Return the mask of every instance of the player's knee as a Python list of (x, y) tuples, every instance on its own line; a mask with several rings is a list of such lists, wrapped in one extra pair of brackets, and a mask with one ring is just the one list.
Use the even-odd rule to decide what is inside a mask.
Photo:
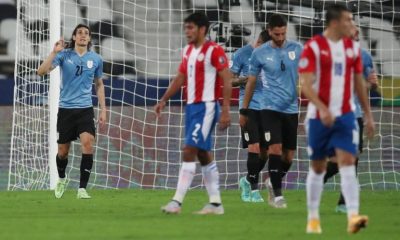
[(282, 155), (282, 145), (280, 144), (274, 144), (270, 145), (268, 150), (268, 154), (278, 155)]
[(183, 160), (187, 162), (190, 162), (195, 161), (196, 156), (198, 151), (196, 148), (192, 147), (190, 147), (186, 146), (185, 148), (184, 146), (183, 153)]
[(91, 154), (93, 151), (93, 141), (90, 139), (86, 139), (81, 141), (82, 152), (86, 154)]
[(59, 145), (58, 150), (57, 156), (61, 159), (66, 159), (68, 157), (69, 149), (67, 146), (60, 146)]
[(292, 162), (294, 158), (295, 152), (292, 150), (285, 150), (287, 151), (283, 151), (282, 157), (285, 162), (292, 163)]
[(320, 174), (324, 173), (326, 170), (326, 161), (312, 161), (312, 162), (311, 166), (315, 173)]
[(209, 152), (203, 150), (199, 150), (197, 154), (198, 159), (202, 166), (208, 165), (212, 160), (212, 158), (210, 154), (209, 153)]
[(248, 147), (248, 151), (251, 153), (255, 153), (260, 154), (260, 152), (259, 143), (255, 143), (253, 144), (249, 144)]

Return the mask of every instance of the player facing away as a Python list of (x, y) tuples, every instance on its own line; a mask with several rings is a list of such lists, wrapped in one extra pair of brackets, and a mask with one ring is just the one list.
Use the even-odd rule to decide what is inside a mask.
[[(255, 90), (249, 105), (248, 116), (248, 120), (244, 128), (241, 128), (242, 142), (243, 148), (248, 148), (247, 169), (247, 175), (239, 179), (239, 184), (241, 191), (241, 199), (245, 202), (265, 202), (258, 189), (259, 175), (265, 165), (267, 160), (266, 149), (266, 145), (262, 128), (261, 120), (262, 88), (262, 83), (260, 78), (257, 78)], [(248, 74), (249, 62), (253, 50), (269, 40), (269, 36), (267, 31), (262, 31), (259, 35), (257, 40), (254, 44), (249, 44), (239, 49), (234, 53), (233, 58), (232, 65), (230, 69), (234, 76), (232, 80), (232, 86), (239, 86), (239, 109), (241, 109)]]
[(249, 76), (245, 92), (242, 109), (240, 111), (240, 125), (244, 126), (248, 119), (249, 113), (249, 104), (252, 98), (256, 84), (256, 78), (261, 73), (263, 88), (262, 109), (261, 114), (263, 129), (263, 136), (267, 144), (268, 150), (268, 165), (269, 179), (266, 184), (269, 190), (269, 203), (272, 207), (279, 208), (286, 208), (287, 204), (282, 194), (282, 180), (290, 168), (297, 145), (298, 109), (298, 96), (297, 91), (298, 75), (297, 68), (302, 48), (300, 43), (286, 39), (287, 25), (287, 20), (282, 16), (278, 14), (273, 14), (268, 23), (268, 30), (271, 40), (254, 50), (250, 60), (250, 65)]
[[(373, 61), (371, 56), (369, 52), (365, 49), (361, 47), (361, 57), (363, 68), (363, 77), (367, 82), (367, 87), (372, 89), (378, 87), (378, 78), (374, 70)], [(360, 103), (356, 95), (354, 95), (355, 109), (354, 113), (357, 120), (359, 131), (359, 136), (358, 155), (361, 154), (363, 150), (363, 131), (364, 127), (363, 114)], [(336, 175), (339, 171), (337, 163), (334, 158), (328, 161), (326, 173), (324, 177), (324, 183), (326, 183), (328, 179)], [(342, 213), (347, 213), (347, 211), (343, 194), (341, 192), (335, 211)], [(359, 42), (359, 31), (356, 25), (353, 25), (352, 32), (352, 37), (355, 41)], [(358, 166), (359, 156), (357, 156), (355, 164), (356, 170)]]
[(51, 53), (40, 66), (37, 71), (40, 76), (47, 74), (58, 66), (61, 68), (61, 81), (60, 98), (57, 122), (58, 146), (58, 152), (56, 157), (56, 161), (59, 177), (55, 190), (55, 198), (61, 198), (66, 188), (67, 182), (66, 169), (68, 162), (68, 155), (71, 142), (79, 138), (81, 143), (82, 156), (80, 168), (80, 182), (77, 197), (79, 199), (91, 199), (86, 190), (90, 175), (93, 163), (93, 146), (95, 138), (95, 126), (94, 113), (92, 99), (92, 85), (94, 80), (99, 104), (101, 109), (98, 120), (101, 127), (105, 125), (106, 119), (106, 112), (104, 86), (102, 81), (103, 67), (103, 62), (101, 56), (90, 50), (91, 44), (91, 32), (88, 26), (80, 24), (75, 27), (69, 45), (65, 47), (64, 40), (60, 40), (56, 42)]
[[(196, 213), (201, 214), (224, 214), (224, 209), (222, 205), (219, 187), (219, 175), (216, 163), (212, 158), (210, 151), (212, 142), (212, 133), (219, 118), (219, 125), (221, 129), (227, 128), (230, 124), (230, 115), (229, 115), (231, 91), (231, 75), (228, 66), (228, 60), (222, 48), (215, 43), (206, 39), (209, 26), (208, 18), (202, 13), (197, 13), (190, 14), (184, 21), (184, 27), (188, 44), (183, 50), (181, 63), (179, 67), (178, 72), (165, 93), (158, 103), (154, 108), (156, 114), (159, 117), (168, 100), (185, 85), (186, 86), (187, 102), (185, 114), (185, 145), (183, 151), (183, 161), (181, 167), (176, 191), (174, 196), (170, 202), (161, 208), (164, 213), (179, 213), (186, 193), (190, 186), (194, 177), (196, 168), (196, 156), (201, 165), (203, 180), (209, 196), (209, 203)], [(220, 96), (221, 88), (221, 83), (223, 83), (223, 103), (221, 115), (218, 100)]]
[(374, 131), (374, 122), (367, 99), (366, 90), (362, 76), (362, 70), (361, 54), (359, 44), (351, 39), (352, 14), (344, 5), (333, 5), (328, 8), (326, 14), (326, 28), (322, 35), (317, 35), (308, 41), (305, 46), (299, 64), (300, 79), (303, 93), (310, 101), (307, 113), (306, 124), (308, 139), (308, 151), (311, 161), (311, 166), (306, 181), (308, 217), (306, 233), (321, 233), (319, 210), (320, 201), (323, 188), (323, 180), (326, 170), (327, 158), (334, 155), (338, 163), (341, 181), (341, 189), (345, 199), (347, 209), (348, 225), (347, 232), (356, 233), (368, 223), (368, 216), (359, 215), (359, 185), (356, 177), (355, 162), (359, 138), (358, 129), (354, 112), (353, 88), (354, 88), (365, 114), (367, 135), (372, 138)]

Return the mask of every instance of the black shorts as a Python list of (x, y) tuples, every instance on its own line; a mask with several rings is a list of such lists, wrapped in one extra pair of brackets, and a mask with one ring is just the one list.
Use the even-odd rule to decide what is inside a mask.
[(282, 148), (290, 150), (296, 150), (297, 146), (297, 139), (298, 117), (297, 113), (293, 114), (283, 113), (275, 111), (269, 110), (262, 110), (261, 114), (264, 136), (267, 146), (274, 144), (282, 144)]
[(261, 147), (266, 148), (267, 144), (262, 136), (263, 136), (263, 131), (261, 119), (261, 112), (262, 111), (249, 109), (247, 117), (248, 119), (245, 127), (241, 129), (242, 143), (242, 147), (247, 149), (249, 144), (259, 143)]
[(363, 151), (363, 135), (364, 125), (363, 118), (357, 118), (358, 125), (359, 129), (359, 143), (358, 150), (359, 148), (359, 153), (362, 153)]
[(68, 143), (77, 139), (81, 133), (86, 132), (90, 133), (91, 135), (95, 136), (96, 131), (95, 124), (94, 113), (93, 106), (89, 108), (75, 109), (71, 109), (59, 108), (57, 120), (57, 128), (58, 138), (57, 142), (60, 144)]

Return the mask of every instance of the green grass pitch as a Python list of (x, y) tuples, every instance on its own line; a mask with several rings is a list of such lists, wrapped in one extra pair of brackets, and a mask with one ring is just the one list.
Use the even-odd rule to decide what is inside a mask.
[(306, 216), (305, 191), (285, 191), (289, 209), (273, 209), (265, 203), (241, 203), (239, 196), (239, 191), (223, 191), (222, 196), (225, 209), (225, 215), (219, 216), (194, 216), (192, 212), (200, 209), (207, 201), (207, 196), (205, 190), (195, 190), (189, 192), (185, 200), (181, 215), (165, 215), (160, 212), (160, 206), (166, 203), (173, 196), (173, 191), (160, 190), (92, 190), (88, 192), (94, 197), (90, 200), (76, 200), (76, 191), (68, 190), (62, 199), (55, 199), (52, 191), (8, 192), (0, 192), (0, 239), (41, 239), (64, 239), (68, 240), (89, 239), (191, 239), (226, 239), (230, 240), (237, 239), (280, 239), (364, 239), (400, 239), (400, 191), (362, 191), (361, 211), (370, 217), (369, 227), (356, 235), (350, 236), (346, 233), (346, 216), (333, 211), (339, 192), (327, 191), (323, 192), (323, 201), (321, 205), (321, 213), (323, 234), (319, 236), (305, 235)]

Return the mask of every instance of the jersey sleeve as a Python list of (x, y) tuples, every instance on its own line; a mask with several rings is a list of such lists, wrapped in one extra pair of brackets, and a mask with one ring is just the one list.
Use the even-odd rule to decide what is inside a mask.
[(56, 57), (53, 59), (52, 63), (52, 67), (54, 68), (58, 66), (62, 66), (62, 65), (64, 58), (64, 51), (60, 51), (62, 52), (57, 53)]
[(314, 52), (310, 45), (310, 43), (307, 43), (304, 47), (299, 61), (298, 70), (299, 73), (315, 73), (316, 69), (316, 57)]
[(212, 53), (211, 58), (211, 65), (215, 67), (217, 71), (220, 71), (224, 69), (229, 67), (229, 63), (226, 55), (224, 51), (220, 46), (216, 46)]
[(362, 49), (362, 55), (363, 73), (365, 78), (369, 78), (368, 77), (371, 71), (374, 68), (373, 63), (372, 57), (369, 52), (365, 51), (367, 50)]
[(258, 51), (256, 50), (255, 52), (254, 50), (250, 58), (249, 67), (249, 75), (257, 77), (261, 71), (262, 65), (258, 58)]
[(103, 62), (102, 58), (99, 58), (98, 66), (97, 67), (95, 71), (95, 76), (93, 77), (97, 78), (101, 78), (103, 75)]
[(185, 50), (183, 50), (181, 56), (181, 62), (178, 68), (178, 71), (183, 74), (186, 75), (187, 71), (187, 62), (184, 57), (186, 53), (185, 54)]
[(239, 75), (241, 71), (241, 66), (242, 68), (240, 61), (240, 53), (239, 55), (237, 51), (236, 53), (233, 54), (232, 63), (232, 65), (230, 69), (232, 73)]

